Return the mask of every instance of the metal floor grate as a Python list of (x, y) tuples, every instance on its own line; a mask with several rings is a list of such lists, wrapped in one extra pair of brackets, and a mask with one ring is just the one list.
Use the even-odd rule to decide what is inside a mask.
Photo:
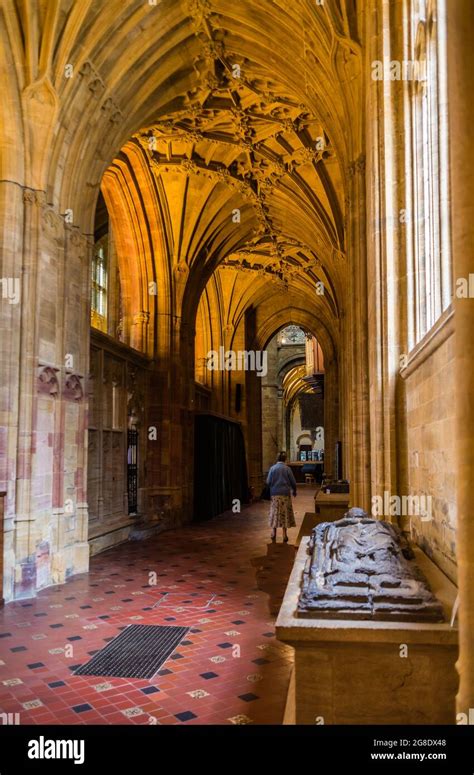
[(74, 675), (88, 675), (145, 679), (152, 678), (177, 647), (190, 628), (186, 627), (145, 625), (130, 625), (108, 644), (93, 656), (91, 660), (74, 671)]

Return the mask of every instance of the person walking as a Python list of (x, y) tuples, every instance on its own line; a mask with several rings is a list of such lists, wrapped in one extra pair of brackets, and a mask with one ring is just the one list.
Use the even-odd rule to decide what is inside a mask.
[(269, 524), (272, 529), (271, 540), (276, 541), (277, 528), (281, 527), (283, 531), (283, 541), (288, 542), (287, 528), (296, 526), (291, 497), (291, 491), (295, 498), (297, 493), (296, 482), (292, 471), (286, 464), (286, 453), (282, 452), (278, 455), (277, 463), (270, 468), (267, 478), (266, 483), (270, 490), (271, 502)]

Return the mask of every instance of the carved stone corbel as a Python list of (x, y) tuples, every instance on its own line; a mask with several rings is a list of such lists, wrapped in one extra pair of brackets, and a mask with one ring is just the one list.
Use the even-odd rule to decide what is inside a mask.
[(47, 206), (42, 209), (42, 227), (44, 232), (59, 244), (64, 237), (64, 219), (55, 211), (53, 207)]
[(58, 369), (51, 366), (40, 365), (38, 368), (37, 381), (37, 390), (39, 393), (55, 397), (59, 394), (59, 383), (57, 377)]
[(63, 395), (66, 399), (73, 400), (79, 402), (83, 397), (84, 393), (83, 388), (81, 382), (82, 376), (75, 374), (70, 374), (66, 376)]

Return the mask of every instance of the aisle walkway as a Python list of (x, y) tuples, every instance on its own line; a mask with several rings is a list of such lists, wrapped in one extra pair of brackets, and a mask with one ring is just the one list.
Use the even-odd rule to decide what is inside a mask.
[[(34, 599), (7, 604), (0, 612), (0, 713), (19, 713), (20, 724), (124, 724), (177, 724), (282, 723), (293, 650), (275, 641), (274, 623), (294, 559), (297, 528), (290, 531), (290, 544), (270, 544), (267, 523), (268, 504), (259, 502), (238, 515), (227, 514), (208, 522), (165, 533), (145, 542), (129, 543), (91, 559), (90, 573), (42, 592)], [(71, 675), (74, 670), (127, 626), (133, 623), (185, 625), (192, 627), (188, 635), (152, 680), (119, 679)], [(312, 510), (313, 490), (300, 486), (295, 508), (298, 525), (306, 510)], [(157, 585), (149, 586), (150, 574), (156, 574)]]

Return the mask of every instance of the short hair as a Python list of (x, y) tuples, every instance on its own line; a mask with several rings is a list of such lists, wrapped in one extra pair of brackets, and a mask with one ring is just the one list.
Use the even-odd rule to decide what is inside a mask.
[(283, 452), (283, 451), (279, 453), (278, 458), (278, 462), (285, 462), (287, 458), (286, 452)]

